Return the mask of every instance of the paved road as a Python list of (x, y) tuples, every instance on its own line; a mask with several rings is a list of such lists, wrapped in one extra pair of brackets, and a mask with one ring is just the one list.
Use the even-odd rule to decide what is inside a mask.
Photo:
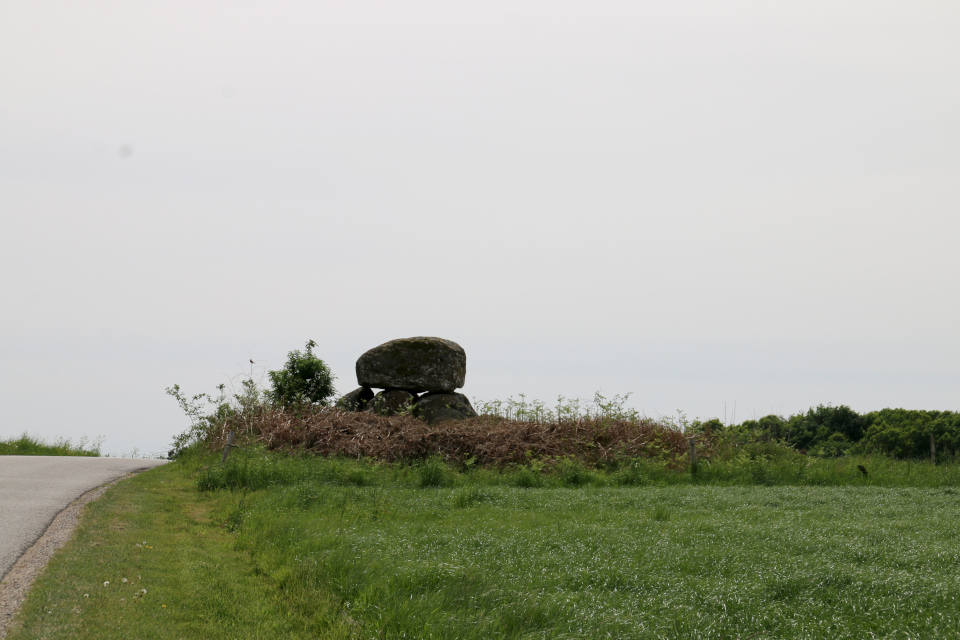
[(0, 580), (16, 561), (43, 533), (54, 517), (74, 500), (88, 491), (128, 473), (164, 464), (163, 460), (58, 456), (16, 456), (0, 455)]

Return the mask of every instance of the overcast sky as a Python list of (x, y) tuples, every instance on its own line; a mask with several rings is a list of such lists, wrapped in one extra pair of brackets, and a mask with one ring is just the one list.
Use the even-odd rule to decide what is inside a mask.
[(360, 353), (389, 339), (430, 334), (459, 342), (469, 356), (465, 394), (478, 399), (632, 394), (630, 404), (653, 416), (684, 410), (690, 417), (743, 419), (833, 403), (864, 411), (890, 407), (960, 410), (960, 117), (960, 3), (942, 1), (645, 1), (189, 2), (104, 2), (2, 2), (0, 21), (0, 436), (103, 437), (106, 453), (161, 453), (188, 423), (163, 389), (177, 382), (189, 393), (208, 391), (250, 366), (274, 370), (312, 338), (344, 393), (356, 387), (354, 364)]

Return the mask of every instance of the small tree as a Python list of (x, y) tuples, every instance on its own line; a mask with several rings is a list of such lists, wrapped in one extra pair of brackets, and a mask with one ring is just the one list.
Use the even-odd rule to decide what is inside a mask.
[(311, 340), (306, 343), (306, 353), (295, 350), (288, 353), (288, 359), (283, 369), (268, 372), (273, 387), (268, 393), (269, 398), (275, 403), (287, 408), (311, 405), (327, 406), (329, 400), (336, 393), (333, 384), (334, 377), (325, 363), (313, 354), (313, 349), (317, 344)]

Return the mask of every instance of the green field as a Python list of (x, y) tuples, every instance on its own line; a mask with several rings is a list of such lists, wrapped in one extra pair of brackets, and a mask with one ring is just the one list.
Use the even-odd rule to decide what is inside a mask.
[(533, 488), (523, 469), (454, 472), (437, 462), (388, 466), (338, 460), (283, 458), (250, 451), (234, 456), (222, 469), (214, 460), (177, 462), (122, 484), (92, 506), (77, 538), (53, 563), (29, 599), (21, 628), (9, 638), (576, 638), (960, 638), (960, 495), (954, 466), (872, 460), (871, 476), (862, 479), (850, 460), (810, 460), (820, 484), (777, 484), (776, 469), (750, 473), (726, 482), (692, 482), (688, 474), (633, 477), (639, 484), (625, 484), (623, 475), (570, 468), (543, 475)]

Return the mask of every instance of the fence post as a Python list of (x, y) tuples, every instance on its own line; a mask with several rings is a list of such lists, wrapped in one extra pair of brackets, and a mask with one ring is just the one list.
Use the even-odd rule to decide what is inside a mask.
[(692, 475), (696, 475), (698, 468), (697, 453), (696, 448), (695, 437), (690, 437), (688, 438), (690, 450), (690, 467)]
[(936, 464), (936, 453), (935, 438), (933, 432), (930, 435), (930, 448), (931, 460), (933, 464)]
[(227, 458), (229, 451), (233, 444), (235, 434), (233, 430), (230, 430), (228, 433), (227, 440), (224, 449), (221, 461), (221, 464), (224, 464)]

